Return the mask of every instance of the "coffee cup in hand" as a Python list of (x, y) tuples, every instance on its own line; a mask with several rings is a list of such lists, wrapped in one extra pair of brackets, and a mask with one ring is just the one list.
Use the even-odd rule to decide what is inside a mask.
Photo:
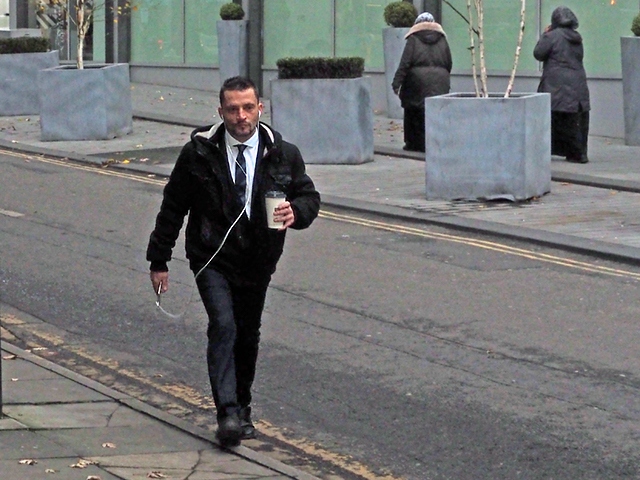
[(274, 229), (278, 229), (283, 227), (284, 222), (275, 222), (274, 219), (275, 211), (276, 207), (285, 201), (286, 197), (284, 193), (280, 191), (268, 191), (265, 195), (265, 200), (266, 212), (268, 227)]

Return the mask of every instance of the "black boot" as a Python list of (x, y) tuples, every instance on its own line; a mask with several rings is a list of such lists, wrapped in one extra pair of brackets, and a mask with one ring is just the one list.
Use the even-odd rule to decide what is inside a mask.
[(218, 421), (218, 429), (216, 433), (216, 437), (217, 439), (223, 447), (232, 447), (240, 445), (240, 440), (242, 439), (243, 429), (240, 424), (240, 422), (237, 414), (233, 413), (219, 420)]
[(256, 438), (256, 432), (255, 427), (251, 419), (251, 406), (247, 406), (241, 408), (239, 412), (239, 418), (240, 426), (242, 430), (242, 434), (241, 439), (252, 439)]

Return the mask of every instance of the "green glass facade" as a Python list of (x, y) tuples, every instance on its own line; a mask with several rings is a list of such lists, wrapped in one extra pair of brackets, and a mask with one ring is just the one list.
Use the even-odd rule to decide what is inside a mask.
[[(561, 4), (572, 9), (578, 18), (580, 23), (579, 30), (584, 39), (585, 53), (585, 68), (590, 76), (620, 76), (620, 36), (631, 35), (630, 28), (633, 17), (639, 12), (639, 0), (563, 0)], [(510, 71), (513, 65), (519, 28), (520, 2), (515, 0), (495, 1), (485, 0), (486, 59), (488, 69), (492, 71)], [(539, 32), (549, 24), (552, 11), (560, 4), (556, 1), (544, 0), (526, 0), (526, 22), (525, 35), (518, 67), (518, 72), (537, 71), (539, 67), (532, 54)], [(468, 49), (470, 42), (467, 23), (445, 3), (443, 7), (443, 26), (447, 32), (454, 60), (454, 69), (466, 70), (471, 68), (470, 54)], [(466, 0), (450, 0), (451, 5), (466, 15)]]
[[(274, 69), (278, 58), (293, 56), (362, 56), (365, 60), (365, 69), (369, 72), (382, 72), (383, 66), (382, 29), (386, 27), (383, 18), (384, 7), (394, 0), (244, 0), (243, 5), (261, 9), (260, 62), (264, 69)], [(230, 0), (133, 0), (135, 7), (127, 21), (131, 65), (218, 67), (218, 55), (216, 27), (221, 6)], [(620, 36), (630, 36), (631, 21), (640, 9), (640, 0), (562, 0), (562, 4), (572, 9), (578, 17), (585, 47), (585, 67), (590, 77), (620, 77)], [(512, 69), (519, 28), (520, 0), (485, 0), (486, 61), (490, 73), (508, 73)], [(471, 70), (468, 25), (458, 12), (467, 16), (467, 0), (449, 0), (440, 4), (443, 27), (447, 33), (454, 60), (454, 72), (465, 74)], [(558, 5), (557, 0), (526, 0), (526, 27), (518, 71), (522, 74), (539, 72), (540, 67), (533, 57), (532, 52), (539, 34), (549, 22), (551, 13)], [(105, 8), (99, 8), (95, 17), (91, 48), (87, 49), (87, 60), (109, 61), (106, 53), (111, 46)], [(70, 24), (68, 36), (62, 35), (64, 58), (75, 59), (74, 27)], [(28, 22), (21, 26), (37, 27), (34, 11), (28, 8), (30, 0), (19, 0), (29, 14)], [(113, 10), (115, 4), (124, 4), (123, 0), (109, 0), (103, 4)], [(73, 10), (73, 0), (67, 0)], [(427, 0), (432, 5), (438, 0)]]
[[(278, 58), (292, 56), (364, 56), (366, 71), (379, 71), (383, 69), (382, 31), (384, 27), (383, 8), (392, 0), (315, 0), (311, 2), (300, 0), (263, 0), (262, 49), (262, 66), (268, 69), (274, 68)], [(220, 6), (228, 0), (142, 0), (131, 16), (131, 62), (140, 64), (218, 66), (216, 25)], [(615, 76), (620, 74), (619, 37), (630, 34), (630, 24), (639, 7), (639, 0), (563, 0), (563, 4), (573, 9), (580, 21), (580, 29), (585, 41), (585, 66), (590, 75)], [(509, 72), (513, 65), (519, 26), (520, 2), (515, 0), (485, 0), (486, 57), (488, 69), (494, 73)], [(551, 12), (558, 4), (555, 0), (527, 0), (525, 37), (519, 62), (519, 72), (536, 72), (540, 67), (531, 55), (540, 30), (549, 23)], [(455, 70), (463, 72), (471, 69), (467, 23), (446, 3), (441, 6), (443, 24), (452, 49)], [(467, 0), (449, 0), (451, 5), (466, 16)]]

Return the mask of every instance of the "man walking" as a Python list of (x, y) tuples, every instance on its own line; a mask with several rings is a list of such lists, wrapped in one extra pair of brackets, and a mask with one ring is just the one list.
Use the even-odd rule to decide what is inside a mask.
[[(282, 139), (281, 135), (259, 121), (263, 108), (257, 88), (251, 80), (235, 76), (225, 81), (221, 89), (219, 113), (223, 123), (196, 129), (180, 154), (163, 193), (163, 199), (147, 249), (151, 281), (155, 292), (164, 293), (169, 287), (168, 263), (186, 215), (186, 254), (209, 319), (208, 329), (207, 364), (218, 423), (217, 438), (223, 446), (237, 446), (241, 440), (256, 437), (251, 417), (251, 388), (255, 376), (262, 314), (267, 288), (283, 250), (287, 228), (304, 229), (316, 218), (320, 205), (320, 196), (305, 169), (305, 165), (298, 148)], [(287, 195), (272, 213), (266, 211), (265, 194), (274, 189)], [(267, 227), (268, 215), (282, 225), (277, 229)]]

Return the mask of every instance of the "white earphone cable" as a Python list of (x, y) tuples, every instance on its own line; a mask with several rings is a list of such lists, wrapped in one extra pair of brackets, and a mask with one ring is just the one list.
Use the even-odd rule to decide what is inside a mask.
[(204, 266), (200, 268), (193, 278), (193, 282), (189, 298), (180, 313), (176, 314), (169, 312), (161, 306), (161, 294), (160, 290), (162, 285), (160, 285), (156, 294), (156, 298), (155, 305), (163, 314), (172, 319), (179, 319), (183, 317), (187, 309), (193, 298), (194, 292), (197, 285), (196, 281), (199, 276), (208, 266), (220, 252), (227, 240), (232, 230), (241, 219), (246, 210), (249, 199), (247, 199), (242, 210), (226, 232), (219, 246)]

